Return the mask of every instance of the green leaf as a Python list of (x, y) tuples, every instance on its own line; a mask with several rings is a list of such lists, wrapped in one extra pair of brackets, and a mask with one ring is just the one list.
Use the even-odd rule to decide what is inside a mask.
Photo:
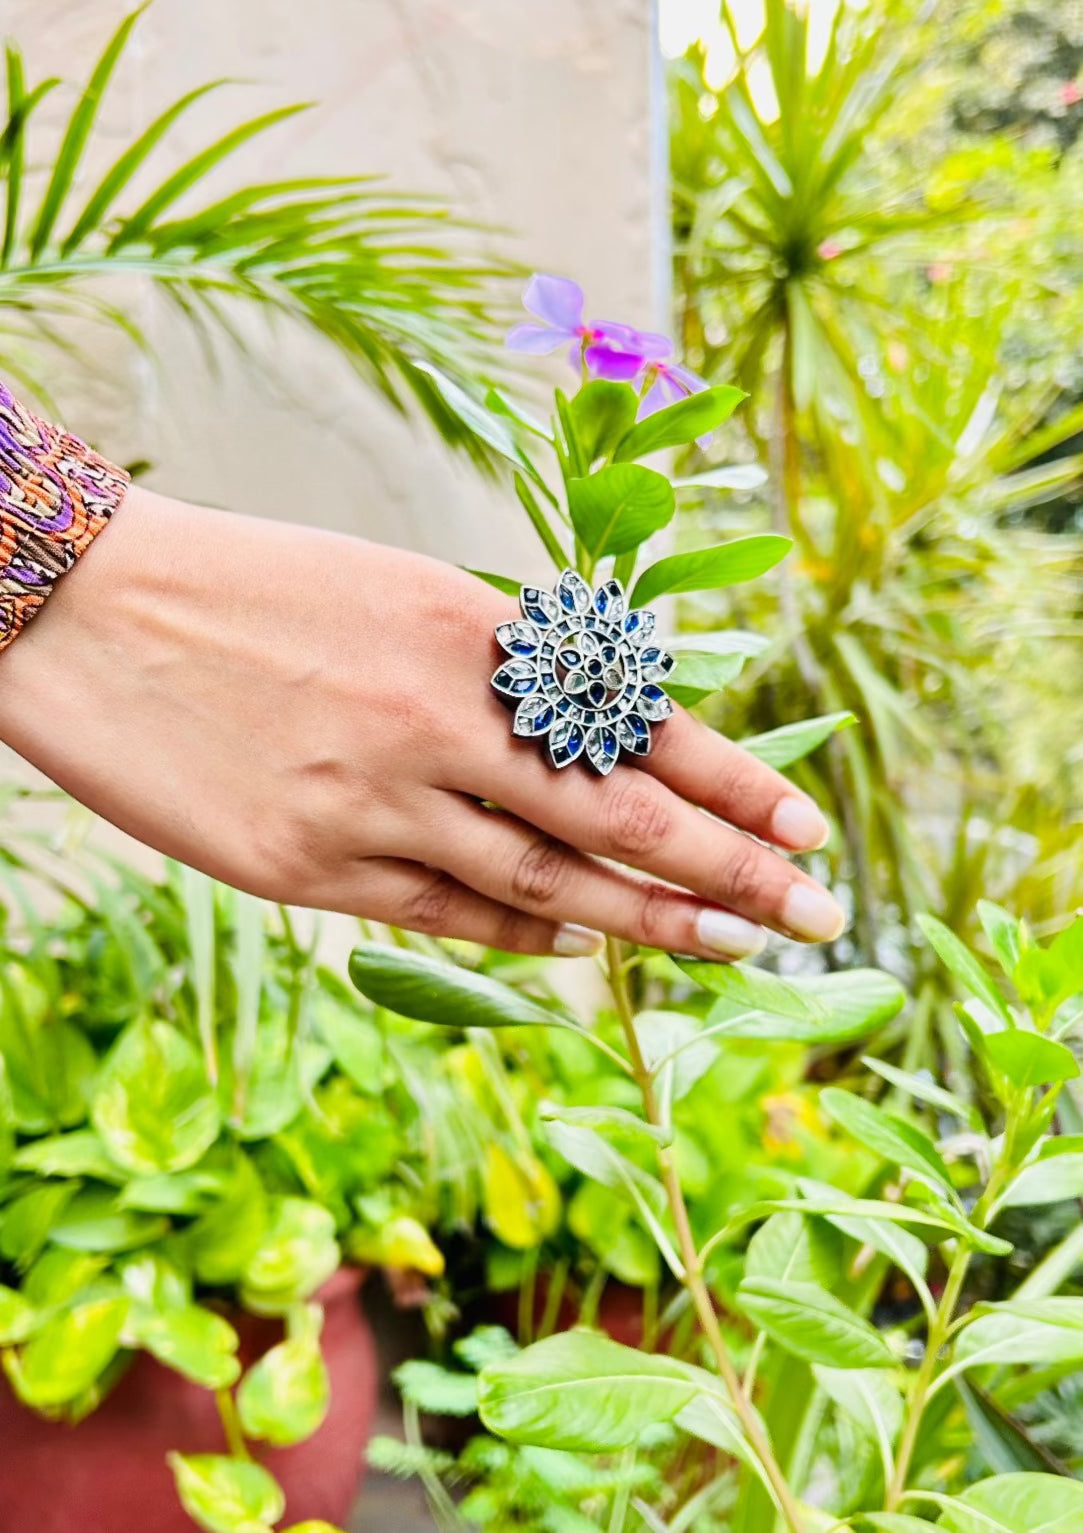
[(736, 653), (715, 653), (710, 651), (682, 650), (674, 656), (677, 663), (673, 678), (666, 681), (666, 689), (674, 701), (686, 707), (691, 706), (727, 685), (739, 675), (744, 665), (744, 657)]
[(718, 997), (718, 1020), (754, 1011), (804, 1024), (827, 1024), (830, 1016), (822, 1002), (799, 986), (761, 969), (741, 964), (724, 965), (692, 960), (679, 960), (679, 966), (689, 978)]
[(1037, 1206), (1083, 1197), (1083, 1137), (1073, 1136), (1050, 1139), (1044, 1143), (1037, 1158), (1030, 1161), (1019, 1170), (998, 1202), (998, 1208)]
[(675, 497), (666, 476), (636, 465), (621, 464), (603, 467), (586, 477), (569, 479), (567, 489), (569, 510), (573, 526), (592, 564), (603, 556), (628, 552), (635, 549), (669, 522), (675, 510)]
[(63, 1210), (78, 1190), (78, 1182), (39, 1185), (13, 1200), (0, 1214), (0, 1254), (22, 1270), (26, 1270), (42, 1250)]
[(170, 1453), (167, 1458), (174, 1475), (178, 1494), (185, 1510), (206, 1533), (268, 1533), (269, 1527), (280, 1519), (285, 1509), (285, 1496), (270, 1473), (257, 1464), (219, 1455), (185, 1455)]
[(242, 1428), (247, 1436), (281, 1447), (305, 1441), (320, 1427), (330, 1406), (330, 1383), (319, 1340), (323, 1314), (318, 1306), (309, 1306), (304, 1310), (290, 1314), (288, 1339), (271, 1348), (247, 1373), (236, 1395)]
[(858, 1515), (856, 1525), (860, 1529), (871, 1528), (880, 1533), (928, 1533), (930, 1523), (926, 1520), (906, 1514), (892, 1513), (863, 1513)]
[(847, 1415), (865, 1434), (884, 1449), (886, 1458), (902, 1429), (904, 1418), (904, 1401), (897, 1380), (879, 1369), (838, 1369), (817, 1365), (812, 1369), (817, 1382), (837, 1407)]
[(570, 422), (578, 444), (582, 463), (589, 467), (600, 458), (608, 458), (617, 444), (633, 424), (639, 403), (637, 391), (629, 384), (597, 379), (589, 382), (568, 401), (566, 419)]
[(64, 137), (54, 159), (52, 173), (42, 200), (36, 224), (30, 240), (31, 256), (36, 261), (44, 250), (73, 181), (106, 89), (132, 30), (146, 8), (145, 4), (124, 18), (99, 58), (85, 89), (70, 118)]
[(707, 549), (669, 556), (648, 567), (639, 578), (631, 594), (630, 605), (634, 607), (646, 605), (662, 595), (724, 588), (756, 578), (777, 565), (792, 548), (791, 540), (772, 534), (763, 534), (738, 539)]
[(71, 231), (62, 242), (62, 252), (69, 255), (88, 237), (99, 230), (110, 207), (173, 124), (196, 102), (228, 82), (217, 79), (196, 88), (174, 103), (153, 122), (138, 139), (121, 154), (91, 195)]
[(742, 748), (771, 767), (781, 770), (806, 757), (838, 731), (856, 724), (856, 716), (846, 710), (786, 725), (760, 735), (744, 738), (739, 742)]
[(231, 1284), (238, 1280), (264, 1239), (268, 1220), (267, 1198), (262, 1184), (251, 1162), (246, 1155), (239, 1155), (233, 1175), (223, 1195), (187, 1232), (187, 1243), (195, 1275), (201, 1283), (216, 1286)]
[(579, 1452), (609, 1452), (634, 1444), (645, 1430), (670, 1420), (703, 1390), (702, 1375), (688, 1365), (665, 1355), (642, 1353), (592, 1331), (574, 1330), (551, 1337), (510, 1358), (490, 1363), (481, 1372), (478, 1383), (479, 1412), (486, 1429), (514, 1442)]
[(349, 1012), (336, 1006), (326, 1006), (318, 1012), (316, 1024), (318, 1033), (331, 1052), (337, 1064), (363, 1094), (373, 1096), (382, 1094), (386, 1065), (386, 1051), (384, 1037), (374, 1022), (357, 1011)]
[(845, 1369), (891, 1367), (896, 1361), (885, 1341), (872, 1326), (816, 1284), (756, 1278), (743, 1281), (737, 1291), (737, 1304), (752, 1321), (786, 1350), (807, 1361)]
[[(787, 983), (799, 994), (806, 1016), (781, 1016), (764, 1009), (758, 1013), (730, 1016), (736, 1000), (726, 999), (715, 1003), (707, 1017), (714, 1037), (744, 1038), (765, 1041), (796, 1041), (819, 1045), (849, 1043), (866, 1037), (899, 1013), (906, 1001), (906, 993), (897, 980), (879, 970), (856, 969), (784, 982), (777, 981), (775, 976), (766, 976), (777, 983)], [(759, 974), (764, 971), (747, 970)]]
[(68, 1177), (89, 1176), (108, 1182), (122, 1183), (125, 1175), (110, 1158), (100, 1137), (91, 1130), (77, 1130), (66, 1134), (52, 1136), (25, 1144), (15, 1155), (13, 1163), (17, 1169), (36, 1172), (41, 1175)]
[(872, 1056), (862, 1056), (862, 1064), (902, 1092), (974, 1127), (980, 1127), (980, 1119), (973, 1108), (956, 1096), (924, 1076), (902, 1070)]
[(1006, 976), (1013, 979), (1022, 952), (1023, 944), (1022, 923), (999, 905), (987, 900), (979, 900), (977, 907), (978, 915), (985, 933)]
[[(458, 1417), (474, 1416), (478, 1408), (478, 1387), (476, 1375), (452, 1371), (435, 1363), (420, 1359), (411, 1359), (394, 1369), (393, 1380), (405, 1400), (425, 1413)], [(516, 1355), (505, 1352), (503, 1356)]]
[(919, 915), (916, 921), (930, 945), (944, 964), (969, 993), (981, 1001), (1007, 1027), (1012, 1028), (1015, 1024), (1012, 1014), (998, 987), (966, 947), (946, 926), (931, 915)]
[(538, 1110), (542, 1122), (557, 1121), (580, 1127), (611, 1130), (614, 1134), (649, 1140), (653, 1144), (667, 1145), (672, 1142), (672, 1133), (647, 1121), (628, 1110), (620, 1107), (592, 1106), (574, 1107), (542, 1102)]
[(635, 1030), (644, 1061), (651, 1072), (664, 1087), (663, 1097), (673, 1102), (681, 1101), (714, 1065), (720, 1057), (720, 1051), (711, 1039), (702, 1036), (702, 1025), (696, 1020), (683, 1013), (658, 1010), (645, 1010), (635, 1016)]
[(469, 430), (504, 458), (520, 468), (526, 466), (526, 460), (513, 430), (509, 427), (507, 418), (494, 412), (468, 392), (463, 386), (429, 361), (422, 360), (415, 363), (416, 368), (429, 379), (446, 405)]
[(681, 1265), (662, 1223), (666, 1213), (666, 1198), (663, 1187), (657, 1179), (623, 1155), (592, 1129), (552, 1120), (545, 1124), (546, 1136), (555, 1149), (574, 1167), (588, 1177), (606, 1187), (621, 1191), (632, 1201), (674, 1274), (680, 1278)]
[(794, 1212), (773, 1214), (755, 1233), (749, 1243), (745, 1257), (744, 1278), (813, 1284), (825, 1290), (837, 1285), (841, 1267), (839, 1237), (823, 1223), (806, 1219)]
[(182, 1034), (167, 1023), (139, 1021), (127, 1028), (107, 1058), (91, 1108), (91, 1118), (112, 1159), (127, 1170), (142, 1173), (182, 1170), (194, 1164), (216, 1139), (220, 1126), (219, 1108), (199, 1054)]
[(51, 1242), (63, 1248), (79, 1251), (109, 1253), (130, 1250), (157, 1240), (168, 1232), (169, 1226), (165, 1219), (153, 1215), (127, 1210), (121, 1206), (113, 1188), (90, 1187), (80, 1191), (53, 1222), (50, 1234)]
[(20, 1401), (41, 1411), (65, 1406), (92, 1386), (117, 1352), (129, 1307), (128, 1299), (104, 1298), (78, 1305), (40, 1325), (20, 1352), (8, 1351), (2, 1356), (6, 1373)]
[(739, 403), (748, 396), (740, 389), (729, 386), (716, 386), (694, 394), (652, 414), (632, 428), (620, 443), (615, 455), (618, 462), (636, 459), (660, 449), (688, 444), (714, 431), (730, 417)]
[(949, 1192), (953, 1190), (950, 1173), (932, 1140), (917, 1127), (852, 1093), (829, 1087), (821, 1093), (820, 1102), (825, 1111), (854, 1138), (888, 1161), (910, 1170)]
[(985, 1479), (970, 1486), (958, 1497), (945, 1498), (943, 1512), (937, 1526), (945, 1533), (1076, 1533), (1083, 1524), (1083, 1483), (1046, 1474), (1017, 1473)]
[(473, 575), (504, 594), (517, 599), (522, 585), (521, 581), (500, 575), (463, 566), (465, 572)]
[(1072, 1052), (1064, 1045), (1043, 1036), (1017, 1028), (1009, 1031), (987, 1035), (984, 1040), (984, 1050), (989, 1060), (1016, 1087), (1024, 1089), (1070, 1080), (1080, 1076), (1079, 1066)]
[(241, 1368), (237, 1359), (238, 1337), (232, 1326), (225, 1319), (198, 1305), (191, 1304), (178, 1308), (153, 1309), (137, 1304), (133, 1309), (129, 1325), (131, 1339), (175, 1371), (208, 1389), (222, 1389), (231, 1387), (240, 1376)]
[(577, 1027), (564, 1015), (544, 1008), (526, 995), (482, 974), (412, 951), (375, 943), (364, 943), (355, 948), (349, 962), (350, 977), (357, 989), (376, 1005), (413, 1019), (456, 1028), (532, 1025)]
[(976, 1448), (986, 1466), (995, 1473), (1026, 1471), (1071, 1475), (1071, 1471), (1031, 1436), (1020, 1422), (1000, 1405), (989, 1393), (962, 1377), (955, 1377), (954, 1386), (963, 1402)]
[(261, 1243), (243, 1271), (241, 1290), (244, 1304), (258, 1314), (281, 1314), (311, 1295), (340, 1265), (340, 1251), (335, 1236), (335, 1222), (330, 1211), (318, 1204), (295, 1197), (279, 1197), (271, 1200), (269, 1222)]
[(0, 1346), (7, 1346), (24, 1341), (30, 1335), (36, 1320), (36, 1313), (33, 1305), (20, 1293), (0, 1284)]
[(1018, 1300), (978, 1307), (977, 1316), (959, 1333), (954, 1352), (955, 1361), (969, 1368), (993, 1363), (1046, 1364), (1083, 1361), (1083, 1299), (1055, 1297), (1039, 1300)]
[(4, 1175), (13, 1163), (16, 1143), (15, 1135), (16, 1125), (15, 1110), (5, 1057), (0, 1052), (0, 1178)]

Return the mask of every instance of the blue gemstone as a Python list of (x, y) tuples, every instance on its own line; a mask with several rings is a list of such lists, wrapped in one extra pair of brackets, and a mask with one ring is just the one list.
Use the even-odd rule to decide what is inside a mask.
[(603, 667), (602, 662), (596, 658), (589, 661), (586, 666), (586, 670), (588, 675), (594, 678), (602, 676)]
[(646, 684), (641, 689), (640, 696), (651, 702), (658, 702), (666, 698), (666, 693), (658, 686), (654, 684)]
[(641, 650), (641, 664), (652, 664), (657, 662), (660, 656), (661, 652), (658, 648), (651, 647)]
[(633, 611), (624, 618), (623, 630), (626, 636), (633, 636), (638, 630), (643, 622), (640, 611)]
[(533, 728), (536, 733), (540, 733), (546, 731), (554, 721), (555, 717), (555, 711), (551, 706), (542, 710), (533, 720)]
[(536, 683), (534, 677), (525, 677), (515, 680), (512, 684), (512, 689), (515, 695), (522, 696), (530, 694), (535, 688)]
[(569, 699), (563, 697), (557, 704), (557, 711), (562, 715), (566, 715), (572, 705)]
[(591, 703), (598, 707), (605, 703), (607, 695), (607, 690), (603, 682), (597, 681), (591, 684), (588, 690), (588, 696)]
[(602, 730), (602, 749), (604, 754), (608, 757), (612, 757), (616, 756), (618, 750), (618, 746), (615, 734), (609, 729)]

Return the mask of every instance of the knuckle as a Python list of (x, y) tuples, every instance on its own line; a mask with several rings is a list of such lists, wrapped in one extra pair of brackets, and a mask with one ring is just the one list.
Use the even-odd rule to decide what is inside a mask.
[(534, 840), (519, 857), (511, 875), (511, 894), (514, 901), (523, 905), (545, 907), (552, 903), (564, 878), (567, 860), (567, 850), (559, 843), (548, 838), (541, 837)]
[(620, 858), (634, 858), (655, 851), (665, 840), (672, 830), (672, 817), (656, 790), (645, 781), (633, 778), (620, 786), (611, 798), (608, 806), (607, 827), (609, 844)]
[(756, 903), (762, 894), (766, 881), (763, 861), (764, 853), (750, 840), (742, 838), (734, 843), (726, 859), (722, 882), (725, 899), (736, 906)]
[(528, 922), (517, 912), (509, 909), (500, 915), (492, 938), (491, 945), (505, 952), (519, 952), (528, 948), (527, 935)]
[(447, 873), (436, 873), (409, 899), (403, 919), (403, 924), (412, 930), (426, 934), (442, 933), (446, 931), (455, 896), (455, 882)]
[(672, 892), (660, 884), (648, 883), (641, 889), (639, 896), (640, 901), (637, 924), (640, 940), (646, 945), (652, 947), (665, 947), (670, 945), (668, 934)]

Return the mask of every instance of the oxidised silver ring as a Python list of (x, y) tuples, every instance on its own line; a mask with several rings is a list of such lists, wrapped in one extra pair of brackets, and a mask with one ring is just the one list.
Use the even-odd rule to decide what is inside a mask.
[(651, 642), (656, 620), (650, 609), (629, 610), (621, 582), (612, 578), (593, 592), (581, 575), (568, 568), (562, 573), (553, 593), (525, 585), (520, 592), (522, 619), (500, 624), (494, 634), (509, 658), (492, 676), (492, 686), (503, 697), (517, 704), (512, 731), (518, 737), (548, 741), (548, 758), (560, 769), (582, 756), (603, 776), (615, 767), (622, 750), (643, 757), (651, 750), (651, 724), (666, 720), (674, 706), (660, 684), (674, 667), (674, 659)]

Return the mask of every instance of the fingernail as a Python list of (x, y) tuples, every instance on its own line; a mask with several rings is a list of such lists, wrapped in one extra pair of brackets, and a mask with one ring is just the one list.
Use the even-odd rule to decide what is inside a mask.
[(711, 908), (702, 909), (696, 919), (696, 930), (699, 943), (705, 949), (730, 958), (750, 957), (762, 951), (766, 944), (766, 934), (762, 928), (734, 914)]
[(553, 951), (557, 956), (574, 957), (585, 957), (597, 955), (604, 948), (605, 940), (601, 933), (573, 923), (564, 923), (558, 929), (553, 940)]
[(782, 799), (775, 810), (771, 822), (771, 837), (778, 844), (800, 850), (814, 850), (823, 846), (829, 837), (829, 824), (816, 805), (806, 798), (789, 796)]
[(826, 890), (805, 884), (794, 884), (788, 892), (783, 905), (783, 920), (788, 929), (798, 937), (817, 942), (834, 940), (840, 935), (846, 924), (845, 914), (833, 897)]

